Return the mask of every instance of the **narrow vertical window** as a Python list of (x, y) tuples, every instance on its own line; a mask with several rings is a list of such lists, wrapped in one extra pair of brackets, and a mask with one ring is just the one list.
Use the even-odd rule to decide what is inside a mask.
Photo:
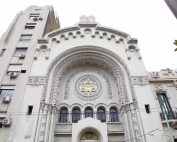
[(119, 121), (118, 116), (117, 109), (115, 107), (111, 107), (110, 110), (110, 121), (113, 122), (118, 122)]
[(61, 108), (59, 116), (59, 123), (67, 123), (68, 121), (68, 109), (64, 107), (65, 108)]
[(76, 108), (73, 109), (72, 114), (72, 121), (73, 123), (77, 123), (80, 119), (80, 114), (81, 116), (80, 109), (76, 107)]
[(93, 109), (91, 107), (87, 107), (85, 110), (85, 118), (89, 117), (93, 118)]
[(34, 106), (30, 105), (28, 107), (27, 115), (31, 115), (32, 113), (33, 107)]
[(97, 116), (98, 120), (100, 120), (102, 122), (106, 122), (106, 116), (105, 109), (101, 107), (99, 108), (98, 108), (97, 112)]
[(160, 92), (162, 93), (157, 93), (159, 103), (162, 111), (161, 115), (161, 119), (164, 120), (165, 120), (165, 115), (166, 115), (168, 119), (174, 119), (175, 117), (174, 113), (173, 112), (167, 96), (165, 92)]
[(145, 104), (145, 107), (146, 113), (150, 113), (150, 108), (149, 104)]

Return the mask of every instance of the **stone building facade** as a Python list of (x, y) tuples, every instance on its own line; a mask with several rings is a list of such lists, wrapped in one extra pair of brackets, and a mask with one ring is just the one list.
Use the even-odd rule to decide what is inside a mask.
[(1, 122), (0, 135), (2, 141), (15, 142), (129, 142), (165, 142), (177, 138), (176, 127), (176, 110), (177, 106), (176, 85), (177, 73), (169, 69), (165, 69), (158, 72), (149, 73), (145, 69), (138, 45), (137, 39), (131, 38), (128, 34), (121, 31), (110, 28), (104, 27), (97, 23), (93, 16), (81, 16), (79, 23), (68, 28), (60, 29), (58, 20), (55, 16), (52, 7), (48, 6), (44, 7), (39, 7), (33, 6), (18, 15), (5, 34), (2, 36), (0, 44), (1, 53), (0, 62), (1, 67), (0, 74), (0, 118)]

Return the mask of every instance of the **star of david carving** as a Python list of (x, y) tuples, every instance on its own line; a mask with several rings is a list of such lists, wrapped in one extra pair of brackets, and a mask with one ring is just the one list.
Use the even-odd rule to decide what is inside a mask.
[(95, 95), (96, 91), (97, 93), (98, 87), (98, 86), (95, 80), (90, 78), (86, 78), (86, 79), (81, 80), (79, 88), (82, 95), (89, 96)]

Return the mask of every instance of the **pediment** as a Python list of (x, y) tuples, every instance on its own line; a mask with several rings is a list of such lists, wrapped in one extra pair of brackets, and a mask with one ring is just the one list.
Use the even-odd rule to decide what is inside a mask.
[(86, 34), (90, 34), (92, 38), (99, 37), (101, 40), (103, 37), (107, 37), (108, 40), (115, 39), (116, 43), (117, 43), (122, 40), (122, 42), (125, 38), (128, 42), (131, 38), (130, 35), (124, 32), (110, 28), (101, 26), (99, 23), (95, 22), (95, 20), (94, 16), (90, 16), (86, 17), (87, 16), (81, 16), (80, 21), (80, 22), (75, 25), (71, 27), (64, 28), (56, 30), (45, 35), (45, 39), (51, 39), (55, 40), (54, 38), (58, 37), (63, 38), (67, 40), (69, 36), (73, 36), (71, 37), (76, 38), (77, 35), (80, 35), (80, 37), (84, 37)]

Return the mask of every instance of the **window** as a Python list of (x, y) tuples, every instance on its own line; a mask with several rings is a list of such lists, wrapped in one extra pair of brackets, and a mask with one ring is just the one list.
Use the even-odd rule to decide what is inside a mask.
[(145, 107), (146, 113), (150, 113), (150, 108), (149, 104), (145, 104)]
[(35, 26), (25, 26), (25, 29), (35, 29)]
[(21, 68), (22, 64), (10, 64), (7, 71), (7, 74), (9, 74), (13, 72), (17, 72), (15, 73), (21, 72)]
[(30, 18), (38, 18), (40, 14), (41, 13), (31, 13), (30, 16)]
[(6, 49), (2, 49), (1, 51), (0, 49), (0, 57), (3, 56)]
[(99, 108), (98, 108), (97, 112), (97, 116), (98, 120), (100, 120), (102, 122), (106, 122), (106, 116), (105, 109), (101, 107)]
[(6, 96), (10, 96), (10, 98), (13, 94), (15, 87), (16, 86), (9, 86), (11, 85), (7, 86), (9, 85), (5, 86), (7, 85), (2, 85), (0, 89), (0, 99), (2, 99), (2, 97)]
[(34, 106), (30, 105), (28, 107), (27, 115), (31, 115), (32, 113), (33, 107)]
[(64, 107), (64, 109), (63, 107), (60, 111), (59, 118), (59, 123), (67, 123), (68, 121), (68, 109)]
[(157, 93), (158, 99), (162, 112), (161, 116), (162, 120), (165, 120), (165, 115), (166, 115), (168, 119), (172, 119), (176, 117), (175, 116), (173, 112), (170, 104), (166, 94), (165, 92), (160, 92), (162, 93)]
[(110, 121), (113, 122), (118, 122), (119, 121), (118, 116), (117, 109), (115, 107), (111, 107), (110, 110)]
[(76, 107), (76, 108), (73, 109), (72, 114), (72, 121), (73, 123), (77, 123), (80, 119), (80, 109)]
[(91, 107), (87, 107), (85, 110), (85, 118), (89, 117), (93, 118), (93, 111)]
[(20, 41), (27, 41), (31, 40), (32, 36), (32, 34), (23, 34), (22, 36), (21, 34)]
[(20, 57), (21, 55), (25, 55), (27, 51), (27, 48), (16, 48), (15, 52), (14, 53), (15, 58), (16, 57)]
[(25, 28), (26, 29), (35, 29), (35, 27), (36, 23), (26, 23)]

